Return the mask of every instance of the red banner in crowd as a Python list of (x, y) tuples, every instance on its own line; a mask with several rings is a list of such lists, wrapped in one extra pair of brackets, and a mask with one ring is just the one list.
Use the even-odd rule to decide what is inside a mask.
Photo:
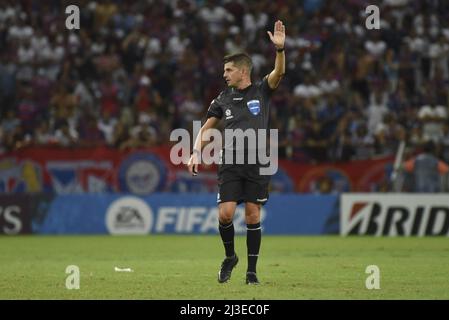
[(326, 163), (313, 165), (307, 164), (300, 164), (289, 161), (281, 161), (280, 166), (294, 182), (294, 191), (304, 193), (308, 192), (327, 193), (348, 191), (359, 192), (381, 191), (388, 188), (389, 177), (391, 173), (393, 158), (380, 158), (382, 159), (364, 160), (360, 160), (338, 163)]
[[(183, 192), (216, 192), (217, 186), (215, 166), (201, 167), (200, 175), (193, 177), (187, 172), (185, 165), (173, 165), (170, 160), (170, 147), (159, 147), (146, 150), (121, 151), (107, 148), (78, 148), (74, 149), (58, 148), (28, 148), (0, 156), (0, 192), (10, 193), (23, 192), (53, 192), (58, 194), (79, 193), (127, 192), (143, 195), (158, 191)], [(272, 178), (272, 192), (311, 192), (328, 193), (346, 191), (379, 191), (386, 185), (391, 167), (392, 159), (384, 158), (373, 160), (356, 161), (333, 164), (300, 164), (285, 160), (280, 161), (278, 173)]]

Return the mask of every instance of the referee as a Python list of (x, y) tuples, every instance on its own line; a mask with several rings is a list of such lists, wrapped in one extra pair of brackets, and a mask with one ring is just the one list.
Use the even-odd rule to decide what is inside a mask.
[[(225, 139), (223, 156), (221, 156), (218, 172), (219, 191), (217, 197), (219, 209), (219, 230), (225, 250), (226, 257), (222, 263), (218, 276), (218, 282), (223, 283), (230, 279), (232, 270), (237, 264), (239, 259), (234, 250), (234, 232), (233, 219), (237, 205), (245, 202), (245, 218), (247, 226), (247, 251), (248, 263), (246, 277), (246, 284), (259, 284), (256, 272), (256, 267), (261, 241), (260, 208), (268, 201), (268, 187), (271, 176), (259, 174), (262, 163), (249, 161), (252, 152), (257, 152), (258, 143), (244, 144), (242, 149), (236, 146), (235, 141), (229, 141)], [(195, 142), (193, 151), (188, 164), (188, 169), (193, 175), (197, 174), (199, 161), (204, 139), (203, 134), (209, 129), (216, 127), (220, 120), (224, 118), (225, 129), (235, 130), (240, 129), (244, 131), (250, 129), (255, 131), (262, 130), (268, 131), (269, 111), (269, 99), (272, 93), (278, 86), (285, 72), (285, 55), (284, 51), (285, 33), (285, 27), (279, 19), (274, 25), (274, 32), (267, 32), (276, 49), (275, 69), (260, 81), (252, 83), (251, 78), (252, 63), (250, 57), (244, 53), (229, 55), (224, 58), (224, 78), (228, 87), (213, 100), (207, 112), (207, 120), (200, 130)], [(236, 161), (243, 152), (244, 163)]]

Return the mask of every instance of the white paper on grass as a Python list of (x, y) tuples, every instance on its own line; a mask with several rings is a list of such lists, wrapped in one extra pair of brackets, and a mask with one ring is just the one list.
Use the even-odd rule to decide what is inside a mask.
[(132, 272), (134, 271), (130, 268), (123, 268), (115, 267), (114, 271), (115, 270), (117, 272)]

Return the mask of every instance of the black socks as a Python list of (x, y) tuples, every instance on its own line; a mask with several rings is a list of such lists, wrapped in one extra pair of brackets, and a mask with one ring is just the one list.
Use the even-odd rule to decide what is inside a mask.
[(219, 226), (219, 230), (223, 243), (225, 250), (226, 257), (232, 257), (235, 255), (234, 246), (234, 227), (233, 222), (231, 222), (227, 224), (222, 224), (220, 221)]
[[(261, 242), (261, 227), (259, 222), (255, 224), (247, 224), (247, 245), (248, 263), (248, 267), (247, 272), (252, 272), (256, 273), (256, 268)], [(223, 243), (225, 249), (225, 253), (226, 257), (232, 257), (235, 255), (234, 246), (234, 227), (233, 222), (226, 224), (222, 224), (220, 221), (219, 226), (219, 230)]]
[(260, 222), (255, 224), (247, 224), (247, 241), (248, 263), (248, 267), (247, 272), (252, 272), (256, 273), (256, 266), (260, 248), (261, 242), (261, 228)]

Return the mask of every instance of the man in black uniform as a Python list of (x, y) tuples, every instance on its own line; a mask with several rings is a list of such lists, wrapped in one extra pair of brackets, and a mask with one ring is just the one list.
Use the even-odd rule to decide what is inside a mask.
[[(235, 141), (227, 141), (225, 135), (224, 155), (220, 162), (218, 175), (219, 187), (218, 199), (219, 207), (219, 229), (225, 250), (226, 257), (222, 263), (218, 276), (218, 282), (223, 283), (230, 279), (232, 270), (238, 264), (238, 258), (234, 250), (234, 232), (233, 219), (236, 207), (240, 202), (245, 202), (245, 215), (247, 227), (247, 243), (248, 265), (246, 276), (246, 284), (259, 284), (256, 272), (256, 267), (261, 241), (260, 208), (268, 201), (268, 192), (269, 176), (260, 174), (261, 165), (260, 161), (250, 162), (257, 150), (258, 143), (247, 143), (242, 146), (236, 146)], [(217, 98), (213, 100), (208, 110), (207, 120), (200, 130), (195, 142), (193, 151), (188, 164), (189, 171), (195, 176), (198, 171), (198, 166), (204, 139), (203, 135), (207, 130), (215, 127), (223, 117), (225, 122), (225, 130), (247, 129), (267, 131), (269, 116), (269, 98), (278, 85), (285, 72), (285, 55), (284, 51), (285, 33), (285, 27), (279, 19), (275, 24), (273, 33), (267, 32), (276, 49), (275, 69), (260, 81), (253, 84), (251, 80), (251, 69), (252, 65), (250, 57), (244, 53), (229, 55), (224, 58), (224, 78), (228, 86)], [(244, 153), (244, 163), (240, 164), (237, 159)]]

